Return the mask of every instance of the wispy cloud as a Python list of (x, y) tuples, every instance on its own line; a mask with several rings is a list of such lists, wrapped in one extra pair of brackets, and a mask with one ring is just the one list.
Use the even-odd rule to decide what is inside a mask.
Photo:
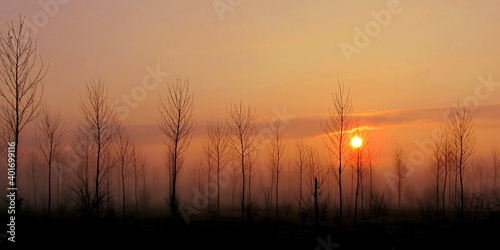
[[(356, 129), (363, 130), (378, 130), (399, 127), (421, 126), (432, 125), (438, 126), (440, 123), (445, 121), (445, 116), (452, 106), (440, 106), (436, 107), (428, 107), (405, 109), (397, 109), (374, 112), (353, 114), (360, 120), (360, 127), (354, 127), (349, 131), (353, 133)], [(290, 118), (284, 134), (289, 138), (318, 138), (326, 135), (323, 129), (323, 127), (329, 116), (325, 115), (310, 115), (308, 116), (297, 116)], [(492, 105), (482, 105), (472, 113), (476, 126), (482, 128), (500, 127), (500, 104), (494, 104)], [(162, 143), (161, 138), (162, 136), (156, 123), (149, 125), (142, 125), (128, 126), (129, 131), (136, 136), (138, 142), (146, 144), (154, 142), (158, 143)], [(205, 130), (206, 122), (202, 121), (198, 121), (196, 128), (192, 135), (194, 139), (205, 137)], [(269, 126), (269, 119), (262, 119), (257, 122), (258, 127), (264, 127)]]
[[(446, 120), (446, 115), (453, 106), (439, 106), (435, 107), (428, 107), (404, 109), (398, 109), (375, 112), (353, 114), (353, 116), (359, 118), (362, 126), (361, 130), (375, 130), (392, 128), (397, 127), (403, 127), (429, 125), (437, 125)], [(315, 116), (299, 116), (290, 120), (289, 133), (291, 137), (298, 136), (315, 138), (326, 135), (321, 126), (328, 120), (328, 115), (317, 115)], [(483, 105), (471, 113), (476, 122), (476, 127), (487, 127), (498, 126), (500, 123), (500, 104), (495, 104), (491, 105)], [(350, 131), (352, 132), (360, 128), (352, 128)]]

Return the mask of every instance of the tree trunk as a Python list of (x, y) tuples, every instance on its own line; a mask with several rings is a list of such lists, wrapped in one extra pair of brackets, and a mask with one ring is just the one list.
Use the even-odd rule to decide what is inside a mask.
[(95, 188), (95, 197), (96, 215), (98, 219), (100, 215), (100, 206), (99, 187), (100, 168), (101, 150), (101, 146), (99, 142), (98, 143), (97, 150), (96, 169)]
[[(358, 162), (358, 170), (356, 172), (356, 177), (357, 175), (356, 181), (355, 198), (354, 216), (354, 224), (356, 224), (357, 215), (358, 201), (359, 190), (360, 182), (360, 167)], [(359, 151), (358, 154), (359, 155)], [(357, 157), (359, 158), (359, 156)]]
[(339, 172), (339, 178), (338, 176), (339, 182), (338, 180), (339, 188), (339, 224), (342, 225), (342, 221), (343, 215), (342, 216), (343, 206), (343, 200), (342, 183), (341, 173), (342, 173), (341, 167), (341, 163), (340, 162)]
[(314, 180), (314, 209), (315, 225), (318, 226), (319, 224), (319, 209), (318, 192), (319, 187), (318, 185), (318, 181), (316, 177)]
[(241, 222), (244, 223), (245, 202), (245, 174), (244, 157), (244, 153), (242, 152), (241, 162), (242, 178), (242, 189), (241, 206)]
[(124, 164), (122, 164), (121, 174), (122, 184), (122, 217), (125, 218), (126, 208), (126, 202), (125, 185), (125, 179), (124, 168)]
[(278, 221), (279, 207), (279, 170), (278, 172), (279, 165), (277, 165), (276, 168), (276, 189), (275, 194), (276, 194), (275, 215), (275, 220)]
[(299, 216), (301, 216), (302, 212), (302, 198), (303, 200), (302, 194), (303, 196), (302, 189), (302, 183), (303, 185), (302, 180), (303, 182), (302, 177), (302, 167), (301, 165), (299, 172)]
[(438, 158), (436, 177), (436, 212), (440, 211), (439, 210), (439, 185), (440, 185), (439, 181), (440, 165), (439, 167), (440, 162), (439, 164), (439, 160)]
[(462, 143), (460, 146), (461, 153), (460, 151), (459, 168), (460, 186), (460, 212), (462, 219), (464, 215), (464, 198), (463, 179), (463, 153), (462, 155), (463, 150)]
[(446, 211), (445, 207), (446, 207), (445, 199), (446, 189), (448, 173), (448, 165), (446, 157), (445, 160), (445, 164), (443, 185), (442, 196), (442, 208), (443, 216), (446, 216)]
[(220, 214), (220, 168), (219, 164), (220, 164), (218, 160), (217, 175), (217, 215), (219, 218)]
[(50, 145), (50, 149), (48, 161), (48, 207), (47, 214), (48, 218), (50, 218), (51, 212), (51, 185), (52, 159), (53, 146), (51, 141)]

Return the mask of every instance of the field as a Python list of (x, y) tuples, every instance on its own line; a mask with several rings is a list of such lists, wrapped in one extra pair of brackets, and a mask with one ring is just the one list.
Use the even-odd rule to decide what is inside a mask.
[(354, 226), (352, 220), (346, 218), (342, 226), (328, 218), (316, 226), (311, 222), (301, 224), (297, 217), (283, 218), (278, 223), (259, 215), (252, 221), (242, 225), (239, 216), (216, 218), (207, 215), (193, 216), (188, 224), (183, 220), (174, 221), (168, 217), (152, 213), (148, 216), (121, 218), (105, 218), (90, 220), (73, 217), (64, 218), (58, 217), (49, 220), (40, 215), (30, 215), (21, 218), (16, 229), (16, 248), (30, 246), (58, 248), (73, 246), (80, 246), (84, 248), (106, 248), (131, 247), (167, 249), (369, 249), (500, 249), (500, 220), (485, 214), (468, 214), (464, 220), (454, 219), (452, 214), (447, 215), (448, 219), (423, 219), (419, 211), (404, 211), (402, 216), (398, 211), (390, 211), (385, 217), (377, 222), (372, 219), (360, 219)]

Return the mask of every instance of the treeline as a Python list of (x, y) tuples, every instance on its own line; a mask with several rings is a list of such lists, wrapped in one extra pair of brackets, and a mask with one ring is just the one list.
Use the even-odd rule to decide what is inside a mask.
[[(491, 156), (474, 157), (475, 150), (474, 121), (469, 110), (459, 104), (449, 110), (447, 119), (428, 145), (428, 171), (432, 177), (432, 184), (419, 186), (417, 192), (407, 184), (412, 170), (405, 148), (399, 144), (393, 145), (391, 171), (386, 175), (388, 187), (375, 181), (376, 167), (381, 157), (380, 152), (372, 139), (371, 132), (354, 113), (349, 89), (339, 82), (337, 91), (333, 95), (328, 117), (321, 125), (324, 132), (324, 150), (316, 149), (303, 138), (292, 140), (286, 136), (286, 123), (279, 119), (273, 120), (268, 133), (262, 133), (254, 109), (242, 102), (228, 104), (225, 117), (213, 117), (206, 125), (202, 155), (188, 155), (192, 133), (197, 125), (194, 119), (193, 95), (189, 88), (188, 80), (177, 77), (160, 97), (158, 104), (159, 129), (163, 136), (165, 154), (156, 156), (165, 160), (166, 175), (159, 177), (169, 188), (164, 192), (171, 217), (189, 219), (190, 215), (205, 212), (217, 217), (223, 216), (222, 201), (231, 199), (231, 205), (236, 204), (242, 223), (250, 221), (259, 213), (276, 221), (295, 215), (303, 222), (311, 221), (317, 224), (329, 215), (340, 224), (349, 216), (355, 224), (358, 218), (381, 218), (394, 202), (401, 213), (405, 208), (405, 198), (426, 216), (445, 216), (451, 210), (462, 219), (467, 211), (499, 211), (500, 199), (498, 188), (499, 164), (498, 150), (492, 150)], [(36, 42), (20, 17), (19, 26), (10, 23), (6, 34), (1, 32), (0, 44), (1, 78), (0, 96), (1, 100), (2, 140), (6, 142), (14, 141), (17, 146), (15, 161), (20, 163), (17, 169), (15, 185), (23, 178), (24, 190), (17, 199), (24, 202), (24, 207), (36, 210), (42, 207), (49, 218), (55, 212), (62, 214), (70, 212), (84, 217), (125, 216), (144, 211), (151, 199), (152, 189), (148, 182), (149, 170), (143, 149), (137, 144), (119, 118), (103, 82), (96, 78), (88, 82), (78, 101), (81, 119), (67, 149), (62, 147), (66, 132), (61, 114), (43, 102), (42, 82), (47, 70), (36, 51)], [(195, 197), (189, 202), (190, 194), (179, 193), (179, 180), (188, 176), (182, 172), (186, 158), (200, 158), (195, 170), (199, 177), (191, 185), (200, 187)], [(31, 146), (19, 139), (28, 123), (37, 124)], [(228, 190), (230, 185), (231, 196), (221, 199), (222, 189)], [(26, 152), (27, 158), (19, 158), (19, 152)], [(353, 138), (358, 138), (356, 144), (351, 144)]]

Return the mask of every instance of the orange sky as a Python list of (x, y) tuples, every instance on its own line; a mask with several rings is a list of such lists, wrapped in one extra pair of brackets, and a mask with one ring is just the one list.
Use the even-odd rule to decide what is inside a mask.
[[(389, 156), (393, 141), (398, 141), (410, 152), (418, 150), (418, 142), (430, 138), (431, 131), (438, 127), (447, 108), (459, 101), (480, 105), (472, 114), (476, 122), (478, 150), (490, 149), (499, 139), (500, 117), (500, 57), (500, 36), (498, 32), (500, 1), (411, 1), (407, 0), (355, 1), (258, 1), (232, 1), (240, 4), (232, 7), (227, 0), (217, 1), (228, 9), (224, 14), (214, 8), (215, 1), (192, 0), (146, 1), (47, 1), (49, 5), (43, 6), (34, 1), (14, 1), (0, 0), (0, 28), (5, 31), (7, 21), (16, 20), (23, 13), (37, 32), (38, 50), (44, 61), (50, 65), (46, 78), (44, 96), (48, 103), (60, 110), (71, 134), (80, 118), (77, 100), (87, 81), (98, 77), (107, 85), (111, 97), (121, 100), (123, 95), (136, 96), (133, 109), (120, 101), (117, 106), (127, 110), (123, 122), (150, 154), (150, 161), (159, 163), (162, 142), (157, 127), (158, 113), (156, 105), (159, 93), (164, 93), (166, 82), (174, 80), (175, 75), (188, 78), (195, 97), (195, 111), (198, 124), (192, 147), (194, 151), (199, 149), (198, 139), (204, 136), (204, 122), (214, 115), (225, 116), (225, 106), (240, 99), (256, 108), (261, 126), (268, 126), (276, 111), (288, 113), (287, 135), (292, 138), (301, 135), (312, 138), (322, 134), (321, 125), (331, 106), (331, 93), (336, 91), (337, 79), (350, 87), (355, 113), (362, 115), (366, 123), (377, 128), (374, 132), (385, 158)], [(359, 36), (358, 29), (368, 36), (348, 60), (341, 48), (341, 44), (355, 45)]]

